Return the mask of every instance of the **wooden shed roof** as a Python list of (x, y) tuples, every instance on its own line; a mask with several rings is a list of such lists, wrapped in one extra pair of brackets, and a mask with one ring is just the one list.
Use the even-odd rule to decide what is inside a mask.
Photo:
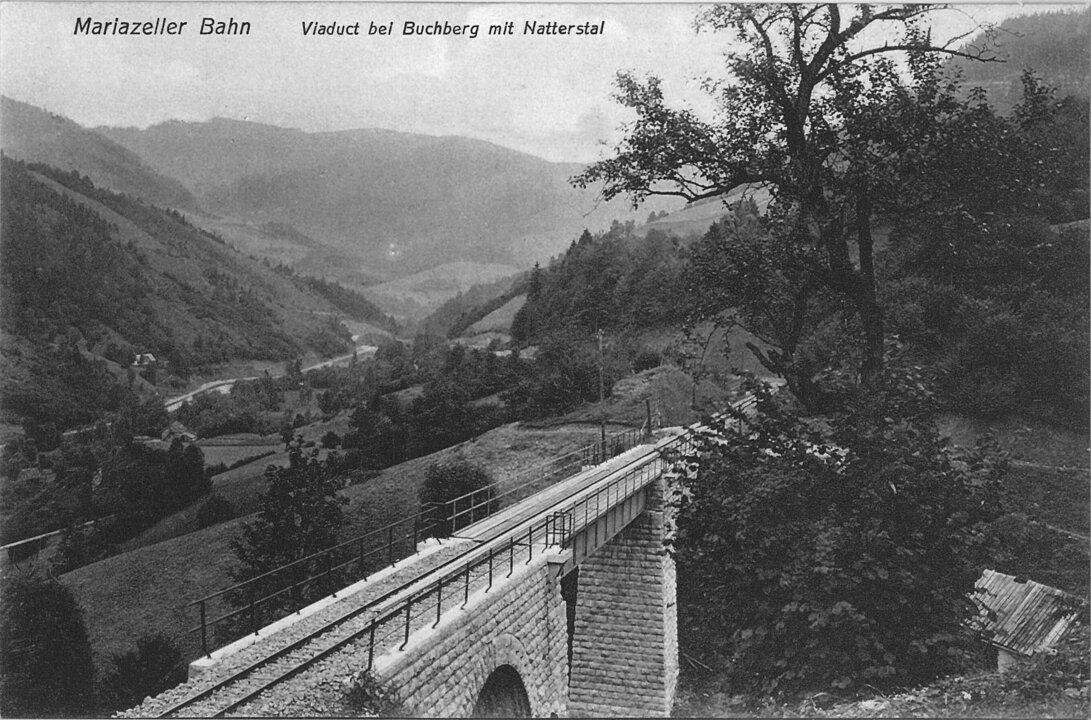
[(1055, 588), (1024, 578), (1005, 574), (986, 569), (977, 583), (973, 598), (980, 611), (973, 624), (995, 645), (1025, 656), (1049, 650), (1064, 634), (1076, 619), (1085, 600)]

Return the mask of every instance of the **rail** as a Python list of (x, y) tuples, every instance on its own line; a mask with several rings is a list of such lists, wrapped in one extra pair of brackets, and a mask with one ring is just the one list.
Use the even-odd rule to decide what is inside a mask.
[(464, 608), (474, 590), (490, 591), (497, 576), (509, 577), (514, 573), (516, 562), (526, 565), (532, 562), (536, 545), (544, 551), (549, 547), (568, 549), (580, 531), (594, 523), (615, 505), (646, 487), (662, 469), (661, 456), (676, 451), (692, 441), (688, 433), (683, 433), (627, 466), (620, 475), (589, 495), (584, 488), (558, 503), (562, 504), (584, 494), (564, 511), (551, 513), (523, 529), (511, 532), (505, 540), (502, 535), (488, 543), (487, 549), (411, 592), (387, 608), (380, 608), (366, 627), (356, 634), (354, 641), (366, 636), (368, 643), (368, 671), (372, 671), (376, 647), (386, 647), (393, 640), (400, 640), (399, 649), (405, 649), (414, 626), (423, 627), (429, 619), (433, 628), (439, 624), (445, 609)]
[(431, 537), (442, 538), (532, 494), (547, 485), (574, 474), (584, 467), (600, 464), (607, 459), (633, 447), (647, 431), (644, 426), (620, 431), (609, 436), (605, 445), (595, 442), (527, 469), (499, 483), (500, 493), (494, 486), (471, 492), (447, 502), (424, 507), (415, 514), (317, 552), (187, 603), (186, 608), (196, 608), (197, 624), (187, 631), (200, 634), (201, 654), (209, 656), (211, 643), (225, 644), (250, 634), (255, 634), (265, 625), (294, 613), (325, 596), (336, 596), (338, 590), (416, 553), (419, 541)]
[(498, 510), (502, 501), (516, 499), (514, 496), (545, 485), (551, 480), (562, 479), (574, 474), (583, 468), (598, 465), (636, 446), (650, 432), (644, 426), (616, 432), (609, 437), (604, 448), (601, 443), (594, 443), (549, 461), (553, 469), (528, 482), (521, 482), (522, 478), (531, 473), (522, 473), (501, 483), (502, 486), (512, 486), (498, 494), (495, 487), (484, 487), (464, 494), (441, 504), (443, 522), (448, 523), (450, 531), (455, 532)]

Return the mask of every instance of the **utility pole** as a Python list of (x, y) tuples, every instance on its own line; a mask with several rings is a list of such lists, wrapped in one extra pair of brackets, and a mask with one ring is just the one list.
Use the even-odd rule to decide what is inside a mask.
[(600, 428), (602, 461), (605, 462), (607, 455), (605, 420), (604, 391), (603, 343), (603, 332), (600, 327), (597, 332), (598, 340), (598, 361), (599, 383), (600, 423)]

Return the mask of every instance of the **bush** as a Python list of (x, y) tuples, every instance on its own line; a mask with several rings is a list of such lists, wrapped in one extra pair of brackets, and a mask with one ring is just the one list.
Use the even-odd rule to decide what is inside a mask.
[(493, 478), (487, 470), (464, 459), (457, 459), (440, 464), (434, 463), (427, 469), (425, 480), (420, 491), (420, 502), (422, 509), (431, 506), (438, 507), (434, 516), (436, 524), (431, 534), (437, 537), (449, 537), (453, 532), (487, 516), (498, 509), (498, 503), (494, 500), (495, 492)]
[(55, 574), (60, 575), (95, 562), (113, 554), (116, 550), (107, 540), (107, 531), (98, 527), (71, 526), (62, 531), (57, 549), (49, 560)]
[(199, 528), (206, 528), (211, 526), (231, 519), (235, 517), (235, 510), (232, 504), (228, 500), (217, 494), (213, 494), (199, 507), (197, 514), (197, 520)]
[(10, 570), (4, 578), (0, 592), (0, 635), (4, 639), (0, 651), (0, 715), (11, 717), (87, 716), (95, 711), (94, 672), (91, 648), (80, 608), (71, 592), (58, 581)]
[(633, 370), (637, 373), (658, 367), (662, 362), (662, 358), (659, 352), (649, 349), (644, 349), (637, 354), (633, 361)]
[(135, 650), (113, 656), (115, 670), (105, 678), (104, 683), (111, 707), (116, 710), (126, 710), (139, 704), (146, 697), (156, 695), (185, 681), (187, 676), (186, 667), (179, 649), (163, 634), (144, 635), (137, 641)]
[(371, 717), (410, 717), (394, 690), (381, 684), (368, 672), (362, 672), (355, 675), (345, 696), (346, 703), (354, 710), (364, 716)]
[(341, 437), (335, 432), (331, 430), (324, 434), (321, 439), (322, 448), (335, 449), (341, 444)]
[(849, 399), (846, 412), (806, 423), (781, 401), (760, 392), (757, 417), (725, 419), (703, 444), (698, 477), (684, 481), (688, 494), (679, 498), (678, 534), (671, 547), (678, 561), (681, 644), (722, 670), (736, 692), (786, 695), (802, 691), (843, 691), (868, 685), (883, 688), (921, 684), (961, 666), (970, 642), (962, 627), (972, 610), (968, 596), (988, 555), (985, 525), (997, 515), (997, 477), (1003, 468), (981, 452), (956, 456), (926, 419), (931, 407), (915, 376), (898, 377), (891, 373), (883, 390)]

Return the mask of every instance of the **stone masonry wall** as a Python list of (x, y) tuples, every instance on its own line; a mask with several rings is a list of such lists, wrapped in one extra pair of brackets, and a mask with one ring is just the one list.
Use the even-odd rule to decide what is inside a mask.
[(488, 676), (500, 666), (509, 665), (517, 670), (527, 691), (533, 717), (567, 716), (567, 635), (565, 605), (560, 595), (560, 582), (552, 580), (544, 557), (536, 557), (528, 566), (517, 563), (512, 578), (500, 579), (488, 593), (475, 592), (464, 610), (448, 611), (435, 629), (416, 633), (404, 651), (377, 658), (375, 672), (378, 679), (394, 687), (415, 715), (426, 717), (466, 717), (470, 715)]
[(676, 582), (674, 561), (663, 550), (663, 538), (667, 529), (663, 498), (663, 480), (649, 487), (648, 509), (628, 527), (580, 565), (571, 674), (569, 685), (569, 712), (571, 716), (669, 716), (672, 707), (678, 676)]

